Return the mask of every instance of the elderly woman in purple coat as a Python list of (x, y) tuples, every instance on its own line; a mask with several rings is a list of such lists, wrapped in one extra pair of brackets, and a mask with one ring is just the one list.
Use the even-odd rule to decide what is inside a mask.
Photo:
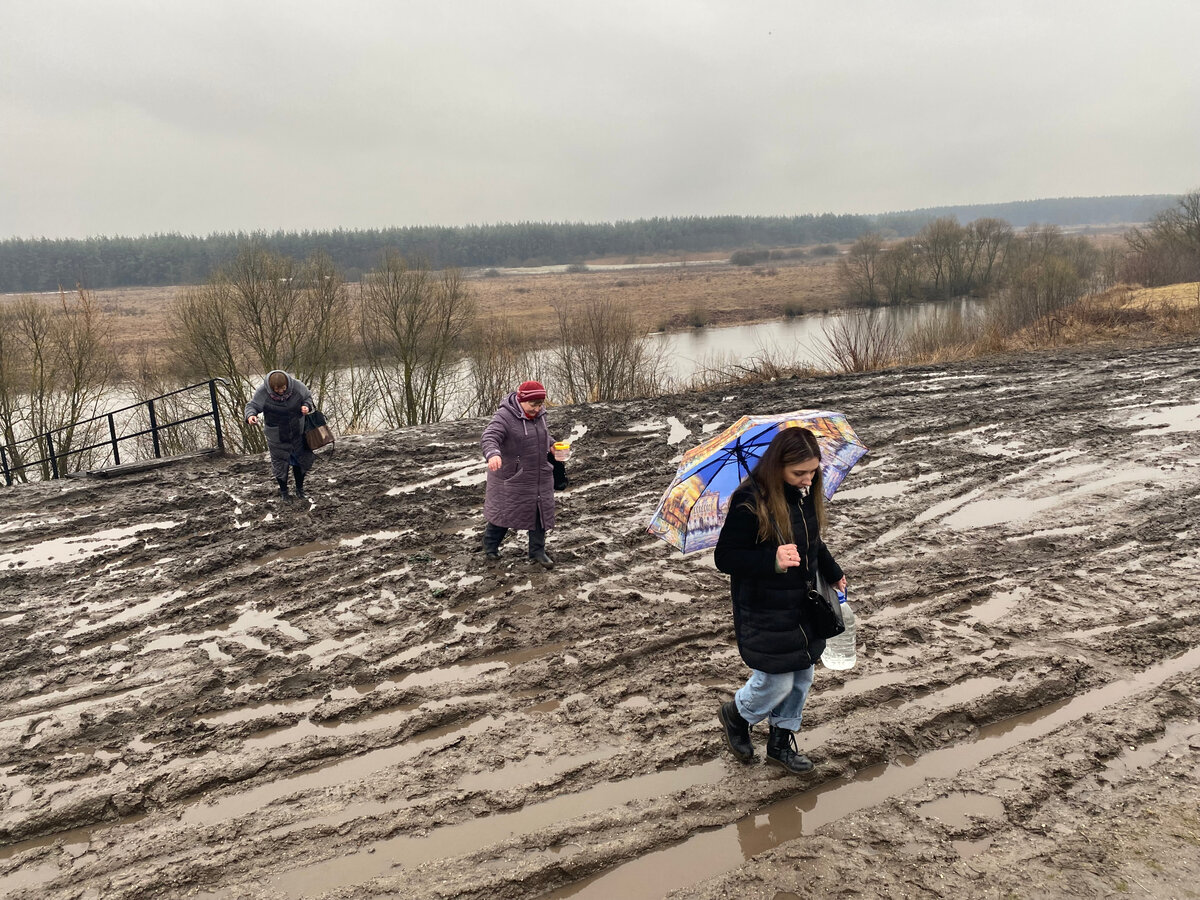
[(545, 550), (545, 532), (554, 526), (556, 474), (551, 455), (552, 442), (546, 425), (545, 388), (538, 381), (525, 381), (505, 398), (482, 435), (481, 446), (488, 465), (484, 511), (486, 522), (483, 538), (483, 548), (489, 561), (498, 561), (500, 544), (510, 529), (528, 531), (528, 559), (550, 569), (555, 563)]

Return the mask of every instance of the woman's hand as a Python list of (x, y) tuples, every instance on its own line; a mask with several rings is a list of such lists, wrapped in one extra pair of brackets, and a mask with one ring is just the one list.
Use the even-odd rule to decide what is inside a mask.
[(503, 464), (500, 454), (492, 457), (488, 461), (488, 469), (493, 472), (499, 470)]
[(800, 556), (797, 545), (793, 543), (779, 546), (776, 553), (776, 564), (780, 569), (785, 570), (789, 568), (800, 566)]
[(299, 408), (302, 415), (307, 415), (311, 412), (307, 405), (303, 405)]
[(833, 585), (834, 588), (844, 593), (846, 592), (847, 581), (844, 575), (840, 580)]
[(251, 415), (247, 417), (247, 423), (251, 425), (258, 425), (258, 415)]

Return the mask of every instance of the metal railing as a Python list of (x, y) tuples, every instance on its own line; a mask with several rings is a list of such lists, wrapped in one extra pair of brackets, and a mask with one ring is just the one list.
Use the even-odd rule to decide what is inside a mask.
[[(150, 435), (154, 458), (162, 458), (163, 452), (161, 436), (170, 429), (203, 419), (211, 419), (215, 431), (217, 452), (224, 454), (224, 444), (217, 390), (217, 383), (229, 385), (224, 378), (215, 378), (154, 397), (144, 401), (5, 445), (0, 444), (0, 468), (6, 485), (12, 486), (17, 474), (32, 467), (41, 467), (44, 473), (48, 463), (50, 479), (59, 479), (66, 474), (66, 462), (69, 457), (100, 449), (111, 451), (112, 465), (121, 466), (120, 444)], [(159, 422), (156, 401), (162, 401), (206, 386), (208, 390), (209, 409), (201, 413), (168, 422)], [(87, 426), (106, 421), (109, 438), (81, 447), (73, 447), (61, 452), (55, 450), (55, 436), (69, 431), (72, 435), (81, 430), (86, 435), (90, 430)], [(132, 433), (118, 434), (116, 416), (143, 407), (147, 409), (149, 427)], [(38, 447), (39, 456), (35, 459), (25, 459), (21, 446), (28, 444)]]

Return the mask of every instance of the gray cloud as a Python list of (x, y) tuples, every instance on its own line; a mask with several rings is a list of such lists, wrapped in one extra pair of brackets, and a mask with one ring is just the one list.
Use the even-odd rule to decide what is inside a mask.
[(1013, 2), (1000, 7), (928, 0), (905, 3), (760, 2), (548, 2), (313, 2), (7, 0), (0, 15), (0, 235), (37, 236), (511, 221), (530, 219), (594, 221), (677, 214), (856, 212), (1052, 196), (1184, 191), (1200, 186), (1200, 62), (1190, 45), (1200, 27), (1200, 6), (1182, 2)]

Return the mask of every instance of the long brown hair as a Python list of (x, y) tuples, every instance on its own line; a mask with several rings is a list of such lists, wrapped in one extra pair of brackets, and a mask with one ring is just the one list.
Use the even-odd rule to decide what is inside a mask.
[[(754, 509), (759, 525), (758, 536), (760, 541), (767, 542), (778, 539), (781, 544), (794, 543), (789, 512), (784, 490), (784, 472), (786, 468), (821, 458), (820, 447), (812, 432), (802, 427), (795, 426), (782, 429), (774, 437), (748, 478), (754, 485)], [(809, 489), (813, 501), (819, 527), (824, 528), (825, 516), (822, 474), (819, 465)]]

